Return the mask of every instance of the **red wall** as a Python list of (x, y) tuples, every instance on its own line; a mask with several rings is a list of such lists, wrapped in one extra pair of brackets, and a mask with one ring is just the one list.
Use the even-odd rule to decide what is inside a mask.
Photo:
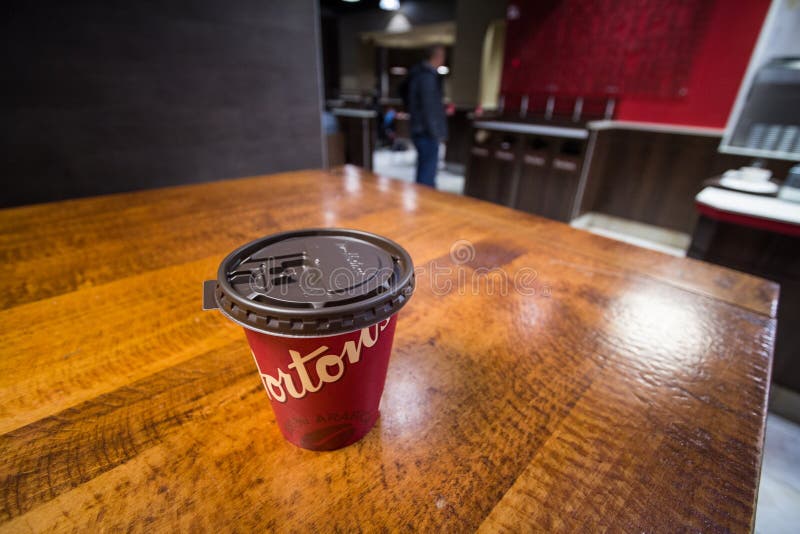
[(651, 0), (644, 2), (633, 0), (511, 0), (519, 10), (519, 18), (508, 21), (506, 52), (502, 89), (509, 107), (514, 108), (523, 94), (529, 94), (532, 109), (540, 106), (546, 93), (557, 95), (557, 108), (568, 114), (575, 96), (583, 96), (594, 110), (602, 110), (601, 102), (613, 94), (617, 99), (615, 119), (724, 128), (769, 5), (770, 0)]
[(718, 127), (724, 127), (735, 99), (770, 3), (769, 0), (741, 0), (737, 2), (716, 0), (708, 28), (695, 53), (688, 84), (688, 92), (684, 98), (664, 101), (633, 97), (620, 99), (617, 116), (621, 120), (630, 120)]

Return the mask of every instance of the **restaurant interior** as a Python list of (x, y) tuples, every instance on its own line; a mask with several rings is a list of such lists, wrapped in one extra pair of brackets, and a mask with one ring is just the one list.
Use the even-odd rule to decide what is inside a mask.
[[(137, 529), (243, 531), (443, 530), (448, 531), (713, 531), (796, 532), (800, 521), (800, 3), (794, 0), (304, 0), (288, 2), (45, 2), (6, 8), (0, 221), (3, 263), (2, 438), (0, 532)], [(200, 309), (200, 281), (216, 276), (235, 280), (258, 254), (226, 270), (220, 259), (249, 240), (301, 228), (344, 227), (384, 235), (408, 248), (415, 268), (397, 335), (377, 425), (363, 440), (338, 451), (315, 454), (282, 442), (265, 402), (271, 402), (279, 424), (285, 426), (255, 344), (222, 319)], [(536, 296), (437, 292), (436, 266), (447, 263), (446, 287), (463, 283), (461, 276), (528, 269), (538, 284)], [(421, 71), (435, 78), (447, 135), (424, 130)], [(210, 283), (203, 304), (246, 328), (257, 320), (225, 302), (225, 285)], [(267, 271), (284, 285), (309, 264), (307, 251)], [(435, 142), (435, 189), (419, 179), (426, 152), (421, 137)], [(330, 374), (317, 363), (315, 375), (299, 377), (311, 398)], [(360, 362), (345, 345), (337, 364), (346, 378)], [(362, 260), (343, 246), (349, 269)]]

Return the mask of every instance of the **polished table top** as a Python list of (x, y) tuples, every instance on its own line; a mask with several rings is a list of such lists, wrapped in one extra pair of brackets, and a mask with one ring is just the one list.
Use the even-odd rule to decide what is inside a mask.
[[(762, 447), (778, 291), (773, 283), (699, 262), (662, 255), (498, 206), (344, 168), (333, 172), (307, 171), (63, 202), (0, 211), (0, 326), (0, 531), (195, 530), (365, 530), (452, 531), (485, 530), (650, 531), (683, 529), (748, 531), (752, 525)], [(241, 329), (215, 312), (201, 312), (201, 287), (232, 248), (267, 233), (309, 226), (344, 226), (383, 234), (406, 246), (417, 265), (417, 292), (401, 313), (378, 424), (360, 443), (324, 454), (295, 448), (281, 438)]]

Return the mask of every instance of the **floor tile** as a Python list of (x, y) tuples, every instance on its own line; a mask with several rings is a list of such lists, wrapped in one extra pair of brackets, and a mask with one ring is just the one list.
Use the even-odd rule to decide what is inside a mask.
[(761, 476), (756, 512), (755, 529), (756, 534), (786, 534), (800, 532), (800, 426), (771, 412), (768, 416)]
[[(387, 149), (377, 149), (373, 154), (373, 170), (377, 174), (409, 182), (413, 182), (415, 178), (416, 166), (416, 150), (412, 146), (406, 151), (394, 151)], [(444, 168), (444, 151), (440, 150), (440, 163), (436, 181), (438, 190), (459, 194), (463, 194), (465, 178), (463, 174), (454, 173)]]

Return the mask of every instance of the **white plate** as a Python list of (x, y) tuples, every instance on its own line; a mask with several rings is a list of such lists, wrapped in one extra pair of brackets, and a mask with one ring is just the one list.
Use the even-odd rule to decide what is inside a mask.
[(720, 185), (732, 189), (745, 192), (753, 193), (768, 194), (777, 192), (779, 188), (778, 184), (769, 181), (761, 182), (756, 182), (748, 180), (744, 180), (734, 177), (724, 177), (720, 179)]
[(772, 172), (768, 169), (761, 168), (757, 167), (741, 167), (738, 171), (739, 177), (746, 180), (755, 181), (765, 181), (772, 177)]

